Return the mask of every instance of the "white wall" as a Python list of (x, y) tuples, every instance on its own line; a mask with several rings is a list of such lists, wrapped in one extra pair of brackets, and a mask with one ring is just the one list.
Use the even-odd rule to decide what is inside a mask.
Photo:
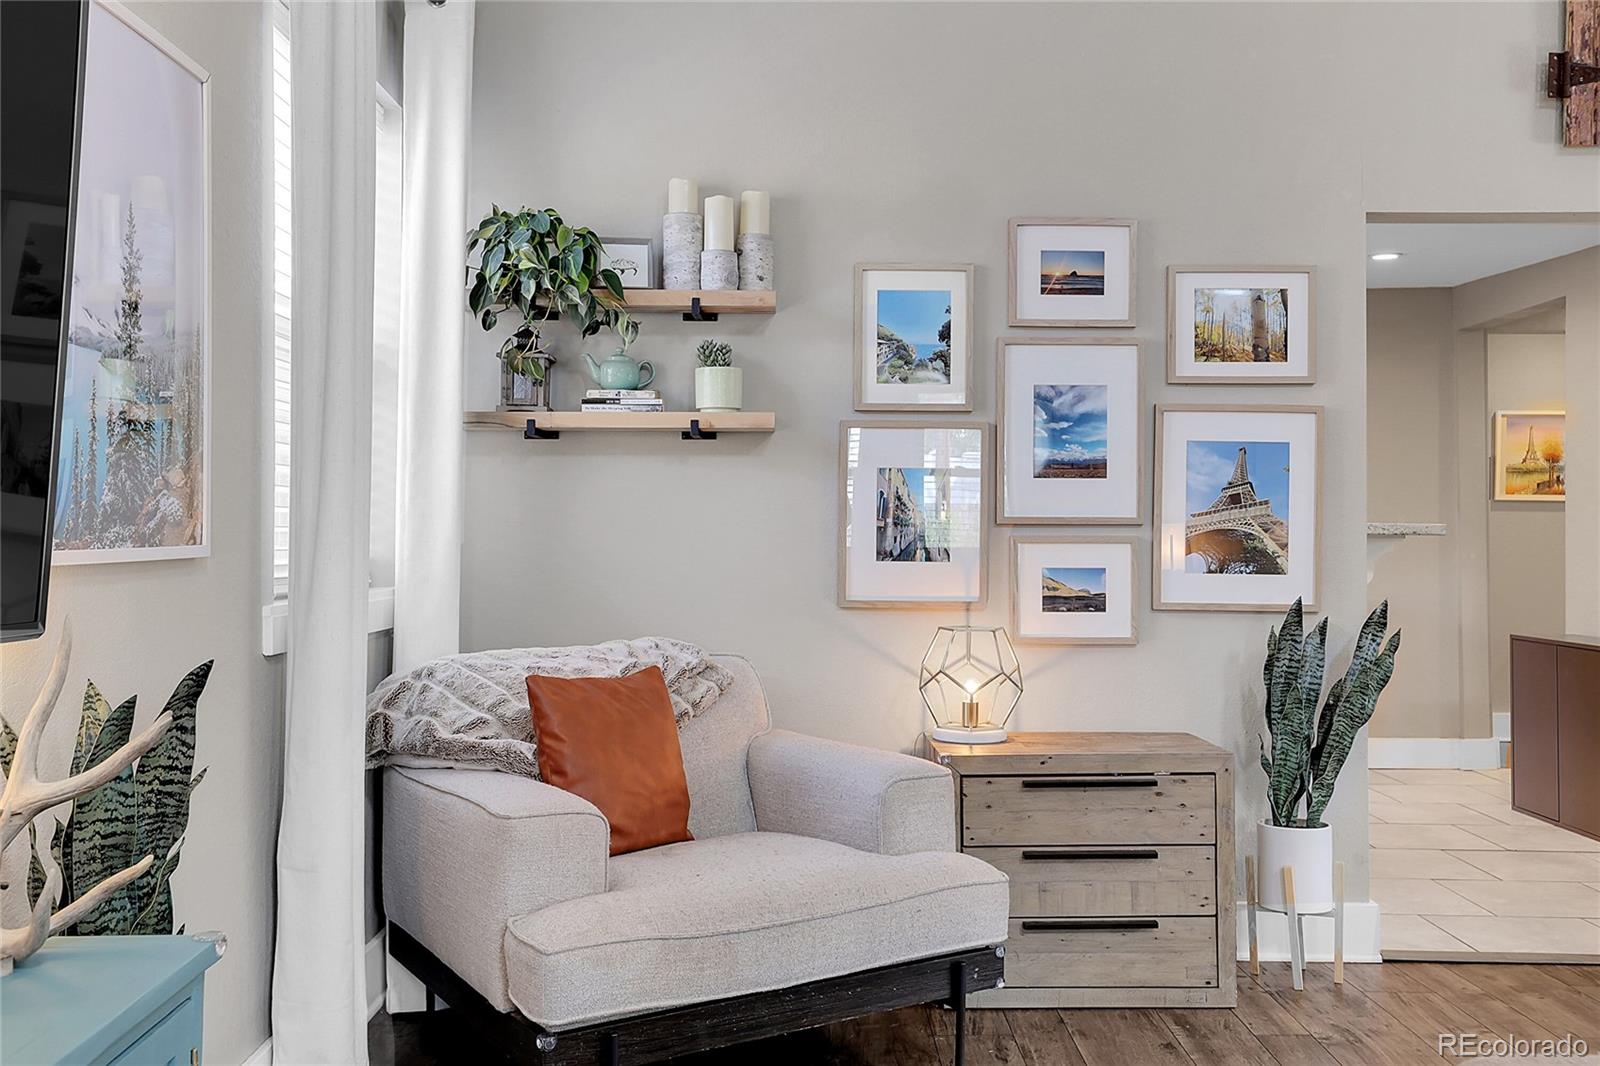
[[(1567, 413), (1567, 481), (1576, 486), (1600, 484), (1600, 249), (1596, 247), (1457, 287), (1454, 303), (1455, 326), (1459, 330), (1489, 330), (1503, 327), (1509, 319), (1523, 319), (1528, 308), (1559, 307), (1563, 311), (1564, 347), (1563, 384)], [(1565, 574), (1565, 631), (1574, 634), (1600, 634), (1600, 493), (1576, 493), (1564, 504)]]
[[(528, 444), (512, 433), (469, 434), (463, 640), (468, 648), (582, 641), (664, 631), (754, 658), (781, 725), (883, 747), (908, 748), (923, 725), (914, 689), (916, 664), (934, 624), (963, 620), (960, 611), (847, 612), (833, 605), (837, 425), (850, 411), (852, 265), (859, 261), (971, 261), (978, 266), (975, 320), (979, 353), (1005, 332), (1005, 219), (1024, 214), (1131, 216), (1140, 219), (1138, 337), (1145, 343), (1146, 402), (1164, 401), (1326, 404), (1324, 590), (1340, 657), (1365, 612), (1364, 213), (1369, 210), (1592, 210), (1600, 206), (1600, 160), (1562, 150), (1529, 66), (1560, 37), (1559, 13), (1540, 5), (1146, 4), (1100, 5), (630, 5), (605, 8), (604, 65), (587, 49), (542, 51), (534, 101), (524, 59), (530, 41), (581, 40), (595, 28), (593, 9), (565, 4), (479, 4), (473, 204), (552, 206), (606, 234), (655, 233), (668, 176), (698, 176), (704, 193), (772, 190), (780, 311), (770, 320), (731, 317), (701, 328), (657, 316), (646, 321), (639, 354), (655, 358), (670, 402), (688, 402), (692, 343), (705, 334), (731, 339), (746, 370), (747, 404), (778, 411), (778, 433), (689, 445), (670, 438), (570, 434), (559, 442)], [(1163, 613), (1140, 610), (1138, 648), (1022, 649), (1029, 690), (1017, 721), (1025, 729), (1184, 729), (1239, 753), (1242, 828), (1260, 814), (1258, 659), (1270, 616)], [(1184, 263), (1314, 263), (1319, 272), (1319, 384), (1310, 388), (1175, 388), (1164, 385), (1165, 266)], [(1356, 894), (1365, 894), (1367, 867), (1364, 790), (1345, 786), (1331, 811)], [(494, 339), (473, 333), (468, 403), (486, 408), (495, 401)], [(974, 620), (1007, 621), (1008, 546), (1003, 529), (991, 542), (991, 602)], [(583, 383), (570, 342), (557, 375), (558, 403), (570, 406)], [(975, 416), (993, 419), (992, 362), (981, 355)], [(1356, 751), (1349, 772), (1359, 782), (1365, 753)]]
[[(1509, 633), (1563, 631), (1569, 601), (1583, 596), (1582, 583), (1567, 580), (1567, 506), (1557, 503), (1491, 501), (1491, 421), (1494, 410), (1573, 407), (1563, 399), (1566, 367), (1583, 356), (1564, 343), (1568, 294), (1572, 292), (1575, 322), (1583, 329), (1584, 290), (1600, 282), (1600, 249), (1591, 249), (1450, 289), (1380, 289), (1368, 291), (1368, 518), (1373, 521), (1434, 521), (1448, 526), (1447, 536), (1408, 538), (1378, 560), (1368, 592), (1370, 605), (1388, 598), (1394, 623), (1406, 629), (1405, 649), (1371, 730), (1381, 737), (1480, 738), (1492, 735), (1491, 712), (1509, 711)], [(1586, 412), (1569, 409), (1569, 417), (1584, 421)], [(1588, 363), (1600, 360), (1591, 348)]]
[[(1457, 397), (1450, 289), (1370, 289), (1367, 294), (1367, 521), (1439, 522), (1456, 525)], [(1460, 734), (1461, 710), (1459, 627), (1453, 621), (1459, 610), (1459, 566), (1455, 528), (1445, 537), (1411, 537), (1391, 547), (1375, 566), (1368, 592), (1370, 606), (1387, 599), (1392, 624), (1405, 630), (1404, 644), (1394, 674), (1371, 725), (1371, 735), (1389, 737), (1448, 737)], [(1483, 407), (1480, 391), (1473, 410)]]
[[(1489, 503), (1488, 556), (1491, 710), (1496, 713), (1510, 712), (1510, 634), (1554, 635), (1564, 631), (1565, 545), (1565, 504), (1547, 501), (1493, 501)], [(1557, 334), (1490, 333), (1486, 339), (1487, 415), (1500, 410), (1564, 410), (1564, 336)], [(1520, 459), (1520, 450), (1508, 460)]]
[(70, 754), (85, 677), (92, 677), (112, 701), (139, 694), (139, 726), (152, 719), (188, 669), (209, 657), (216, 662), (198, 714), (196, 766), (210, 768), (194, 799), (181, 864), (173, 879), (176, 919), (193, 931), (216, 929), (228, 934), (229, 948), (207, 977), (205, 1053), (209, 1062), (240, 1062), (266, 1038), (274, 903), (273, 861), (281, 778), (282, 668), (259, 654), (259, 615), (267, 569), (262, 522), (263, 375), (270, 373), (263, 346), (264, 229), (266, 8), (257, 4), (137, 2), (130, 8), (211, 73), (212, 279), (212, 554), (208, 559), (56, 568), (52, 572), (47, 636), (41, 641), (4, 646), (0, 690), (6, 718), (15, 725), (25, 715), (65, 619), (71, 619), (76, 649), (65, 695), (50, 728), (46, 772), (63, 773)]

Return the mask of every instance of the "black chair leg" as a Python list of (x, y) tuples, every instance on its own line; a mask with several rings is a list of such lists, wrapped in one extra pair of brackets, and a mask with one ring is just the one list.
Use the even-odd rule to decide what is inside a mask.
[(600, 1052), (600, 1066), (620, 1066), (620, 1041), (617, 1033), (607, 1033), (602, 1038)]
[(952, 1007), (954, 1014), (954, 1066), (964, 1066), (965, 1044), (966, 1038), (965, 1030), (968, 977), (965, 966), (958, 962), (952, 965)]
[(432, 1012), (436, 1010), (436, 997), (433, 990), (430, 988), (425, 990), (425, 1011)]

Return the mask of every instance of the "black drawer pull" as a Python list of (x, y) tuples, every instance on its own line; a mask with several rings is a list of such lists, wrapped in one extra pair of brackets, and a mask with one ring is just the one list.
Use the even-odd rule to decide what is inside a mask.
[(1077, 919), (1073, 920), (1026, 920), (1021, 923), (1022, 932), (1065, 931), (1102, 931), (1153, 930), (1159, 928), (1159, 921), (1152, 919), (1117, 920)]
[(1028, 778), (1021, 781), (1022, 788), (1155, 788), (1158, 783), (1157, 777), (1117, 777), (1059, 777)]
[(1112, 860), (1153, 860), (1159, 858), (1159, 852), (1153, 849), (1145, 850), (1128, 850), (1024, 850), (1021, 855), (1023, 861), (1089, 861)]

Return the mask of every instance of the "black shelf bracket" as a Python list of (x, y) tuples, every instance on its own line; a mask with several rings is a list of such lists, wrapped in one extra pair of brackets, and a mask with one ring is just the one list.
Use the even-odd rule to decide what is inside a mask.
[(538, 428), (535, 418), (529, 418), (526, 422), (524, 433), (524, 440), (550, 440), (559, 439), (560, 435), (559, 431)]
[(682, 317), (685, 322), (716, 322), (719, 317), (718, 313), (704, 311), (700, 297), (692, 297), (691, 302), (691, 310), (683, 313)]
[(1548, 53), (1546, 88), (1547, 97), (1554, 99), (1570, 99), (1574, 87), (1600, 82), (1600, 65), (1585, 63), (1575, 60), (1570, 51)]
[(690, 419), (689, 429), (681, 432), (681, 440), (715, 440), (718, 436), (717, 431), (702, 431), (700, 419)]

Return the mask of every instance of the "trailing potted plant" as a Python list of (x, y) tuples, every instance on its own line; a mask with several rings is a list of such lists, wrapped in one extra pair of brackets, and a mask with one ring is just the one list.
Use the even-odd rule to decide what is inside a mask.
[(727, 343), (707, 339), (700, 342), (696, 350), (698, 366), (695, 371), (695, 407), (701, 411), (739, 411), (742, 404), (742, 369), (731, 366), (732, 346)]
[[(468, 306), (486, 332), (496, 328), (500, 316), (509, 313), (517, 316), (517, 327), (496, 353), (502, 364), (502, 408), (512, 410), (550, 410), (549, 371), (555, 360), (544, 331), (555, 317), (565, 314), (585, 338), (610, 327), (628, 344), (638, 335), (638, 323), (626, 312), (622, 283), (615, 271), (601, 266), (602, 241), (586, 227), (570, 227), (554, 209), (505, 211), (495, 206), (468, 234)], [(476, 266), (470, 256), (481, 248)]]
[(1370, 614), (1360, 631), (1347, 673), (1332, 685), (1318, 714), (1317, 703), (1322, 691), (1328, 623), (1325, 617), (1309, 635), (1304, 635), (1301, 600), (1296, 599), (1280, 627), (1269, 634), (1263, 674), (1266, 688), (1265, 718), (1272, 743), (1261, 740), (1261, 764), (1268, 777), (1270, 815), (1257, 826), (1257, 860), (1261, 904), (1269, 909), (1284, 910), (1282, 869), (1292, 867), (1298, 913), (1323, 913), (1332, 909), (1332, 833), (1322, 818), (1358, 732), (1372, 717), (1379, 696), (1392, 675), (1401, 635), (1398, 629), (1386, 642), (1387, 600)]

